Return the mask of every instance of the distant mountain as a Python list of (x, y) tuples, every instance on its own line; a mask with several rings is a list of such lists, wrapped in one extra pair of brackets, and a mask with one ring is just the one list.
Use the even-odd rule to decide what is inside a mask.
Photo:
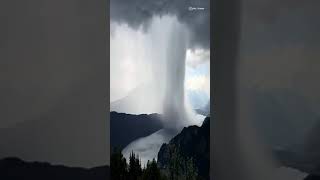
[(309, 159), (310, 155), (305, 153), (301, 151), (294, 151), (286, 149), (274, 149), (273, 152), (276, 158), (280, 163), (280, 165), (298, 170), (303, 173), (310, 174), (307, 179), (312, 178), (319, 178), (320, 176), (320, 167), (318, 163), (316, 158), (312, 159)]
[(207, 105), (210, 98), (205, 92), (198, 90), (187, 90), (186, 93), (186, 95), (193, 109), (201, 109), (205, 107)]
[[(308, 131), (304, 137), (304, 138), (300, 144), (301, 148), (300, 149), (296, 154), (293, 159), (291, 155), (290, 161), (295, 160), (295, 163), (296, 167), (308, 173), (312, 174), (312, 177), (310, 174), (309, 178), (315, 179), (320, 177), (320, 144), (319, 140), (320, 134), (320, 122), (318, 119), (314, 124), (312, 128)], [(290, 166), (293, 163), (291, 162)], [(298, 159), (299, 161), (296, 160)]]
[(147, 136), (163, 128), (163, 127), (160, 114), (148, 114), (150, 115), (144, 114), (136, 115), (123, 113), (111, 112), (110, 115), (110, 124), (111, 146), (112, 148), (116, 147), (121, 149), (125, 148), (128, 144), (137, 139), (143, 137)]
[(26, 162), (21, 160), (17, 158), (6, 158), (1, 160), (0, 161), (0, 179), (7, 180), (5, 179), (16, 180), (28, 179), (37, 180), (70, 180), (74, 179), (79, 180), (104, 180), (109, 179), (110, 171), (109, 166), (105, 166), (97, 167), (89, 169), (81, 168), (75, 168), (58, 165), (52, 165), (48, 163), (36, 162)]
[(251, 88), (246, 91), (248, 95), (248, 102), (253, 124), (257, 129), (258, 134), (270, 145), (274, 147), (283, 146), (291, 146), (296, 144), (302, 142), (304, 137), (317, 120), (318, 116), (313, 107), (318, 107), (303, 96), (288, 89), (281, 89), (267, 90)]
[(54, 112), (50, 115), (45, 116), (38, 119), (25, 121), (8, 128), (0, 129), (0, 159), (8, 157), (19, 157), (27, 161), (42, 161), (74, 167), (75, 166), (85, 167), (87, 168), (104, 165), (108, 160), (108, 141), (106, 129), (108, 128), (104, 119), (97, 119), (101, 115), (88, 117), (82, 115), (81, 111), (88, 111), (90, 108), (85, 109), (79, 109), (78, 115), (70, 114), (68, 110), (63, 114), (56, 115)]
[(307, 161), (311, 162), (317, 166), (319, 171), (319, 176), (320, 174), (320, 140), (319, 142), (320, 134), (320, 121), (318, 118), (317, 121), (310, 130), (306, 133), (305, 138), (304, 138), (302, 143), (300, 144), (303, 144), (303, 153)]
[(205, 179), (209, 179), (210, 163), (210, 117), (206, 117), (201, 127), (196, 126), (192, 126), (186, 127), (167, 144), (163, 144), (160, 149), (158, 155), (158, 164), (161, 169), (166, 169), (168, 165), (171, 158), (170, 155), (170, 146), (174, 146), (174, 147), (178, 148), (183, 157), (191, 157), (195, 160), (195, 164), (198, 170), (198, 175)]
[(311, 180), (315, 179), (315, 180), (320, 178), (320, 154), (319, 152), (320, 148), (319, 137), (320, 127), (320, 123), (318, 122), (314, 124), (314, 125), (303, 138), (302, 142), (298, 143), (299, 148), (289, 148), (275, 149), (273, 150), (275, 157), (279, 160), (281, 164), (285, 166), (294, 168), (306, 173), (311, 174), (304, 179), (307, 180)]
[(198, 114), (205, 116), (210, 116), (210, 102), (211, 101), (207, 102), (207, 104), (201, 108), (197, 109), (195, 109), (195, 112)]
[(282, 148), (284, 149), (275, 149), (274, 148), (273, 153), (275, 157), (280, 163), (282, 166), (294, 168), (306, 173), (310, 173), (314, 170), (311, 169), (314, 169), (314, 165), (307, 162), (304, 157), (302, 153)]
[[(119, 112), (130, 114), (142, 114), (161, 113), (163, 107), (162, 100), (163, 94), (157, 94), (159, 91), (150, 85), (148, 84), (138, 86), (138, 87), (129, 92), (127, 96), (117, 100), (110, 103), (110, 111), (114, 111)], [(192, 109), (204, 111), (200, 115), (207, 115), (209, 111), (210, 103), (209, 104), (210, 98), (207, 94), (201, 91), (190, 90), (186, 91), (186, 95), (191, 105)]]
[(110, 111), (114, 111), (123, 113), (132, 114), (143, 114), (160, 113), (162, 110), (162, 104), (161, 95), (159, 94), (155, 94), (159, 91), (155, 89), (154, 88), (154, 87), (149, 84), (143, 84), (145, 85), (141, 85), (134, 89), (129, 92), (128, 95), (122, 98), (117, 100), (110, 103)]

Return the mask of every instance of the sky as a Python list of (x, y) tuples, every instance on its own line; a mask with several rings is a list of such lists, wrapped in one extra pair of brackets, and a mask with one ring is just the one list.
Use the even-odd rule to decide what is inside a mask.
[[(7, 142), (7, 151), (1, 146), (1, 157), (8, 155), (18, 155), (24, 159), (46, 161), (73, 166), (83, 166), (90, 167), (108, 162), (108, 137), (104, 135), (107, 116), (104, 99), (108, 91), (105, 73), (106, 57), (105, 26), (105, 10), (104, 1), (91, 1), (79, 0), (61, 1), (39, 0), (20, 1), (4, 0), (0, 2), (0, 20), (6, 28), (0, 28), (1, 85), (0, 118), (1, 134), (4, 127), (9, 129), (8, 134), (1, 136), (1, 142)], [(241, 55), (243, 55), (241, 72), (239, 76), (243, 79), (242, 86), (253, 91), (250, 97), (251, 101), (258, 102), (253, 109), (262, 108), (255, 115), (257, 120), (261, 118), (266, 122), (273, 117), (277, 121), (295, 119), (299, 126), (308, 124), (319, 117), (318, 108), (320, 104), (320, 86), (318, 82), (320, 77), (319, 44), (320, 37), (319, 4), (318, 0), (279, 0), (243, 0)], [(189, 1), (179, 0), (173, 1), (111, 0), (110, 14), (112, 22), (118, 25), (111, 25), (111, 36), (116, 39), (118, 31), (128, 32), (126, 42), (135, 48), (137, 54), (142, 51), (140, 47), (144, 47), (144, 38), (153, 16), (168, 13), (177, 16), (180, 22), (185, 24), (190, 30), (190, 43), (188, 49), (209, 49), (209, 13), (184, 13), (189, 4), (209, 4), (209, 0), (199, 0)], [(204, 65), (199, 65), (195, 69), (192, 62), (186, 69), (186, 76), (196, 77), (200, 79), (207, 79), (201, 75), (208, 70), (202, 69)], [(27, 127), (32, 127), (35, 120), (43, 126), (30, 128), (25, 135), (14, 126), (21, 123)], [(277, 117), (271, 116), (274, 103), (268, 103), (269, 99), (274, 99), (279, 110)], [(127, 93), (134, 83), (118, 94), (114, 91), (116, 99)], [(140, 82), (138, 78), (126, 75), (118, 80), (127, 79)], [(146, 68), (141, 75), (132, 68), (132, 72), (144, 80)], [(31, 142), (34, 146), (22, 144), (18, 147), (10, 146), (24, 142)], [(134, 67), (136, 63), (128, 62), (124, 67)], [(200, 85), (187, 85), (196, 90)], [(273, 131), (282, 131), (276, 126), (272, 126)], [(189, 84), (199, 83), (201, 81), (189, 81)], [(137, 46), (132, 42), (141, 42), (141, 46)], [(265, 106), (272, 108), (265, 112)], [(80, 137), (82, 141), (74, 141)], [(206, 53), (200, 53), (204, 58)], [(133, 41), (136, 37), (140, 41)], [(261, 100), (257, 96), (266, 98)], [(62, 141), (55, 141), (58, 137)]]
[[(162, 120), (165, 128), (181, 128), (181, 126), (196, 125), (200, 125), (204, 118), (195, 115), (193, 109), (203, 108), (208, 104), (210, 97), (210, 58), (209, 11), (208, 0), (174, 1), (143, 1), (139, 0), (131, 1), (121, 1), (111, 0), (110, 49), (110, 96), (111, 110), (133, 114), (150, 113), (159, 113), (164, 114)], [(141, 158), (142, 164), (153, 158), (157, 158), (157, 154), (162, 143), (168, 142), (173, 135), (163, 129), (148, 136), (135, 140), (124, 149), (123, 153), (126, 158), (134, 150)], [(205, 7), (205, 10), (197, 11), (188, 11), (189, 6), (201, 7)]]
[[(111, 23), (111, 27), (112, 30), (111, 35), (110, 50), (111, 54), (110, 61), (110, 101), (112, 102), (118, 100), (127, 96), (130, 91), (143, 84), (147, 83), (151, 80), (150, 76), (152, 76), (152, 63), (158, 63), (150, 60), (150, 58), (153, 58), (151, 54), (148, 54), (149, 46), (152, 40), (149, 34), (145, 33), (141, 30), (135, 30), (124, 24)], [(207, 96), (210, 96), (210, 51), (207, 49), (188, 49), (186, 53), (186, 74), (185, 84), (186, 90), (195, 91), (199, 91)]]
[(95, 1), (78, 0), (62, 1), (40, 0), (20, 1), (2, 0), (0, 4), (0, 19), (2, 26), (0, 30), (0, 79), (1, 83), (0, 94), (0, 159), (7, 157), (17, 157), (27, 161), (38, 161), (80, 167), (91, 167), (103, 165), (109, 162), (108, 150), (109, 140), (107, 131), (108, 127), (105, 98), (108, 97), (108, 88), (106, 72), (107, 60), (106, 48), (107, 44), (106, 39), (105, 6), (104, 1)]
[[(270, 152), (271, 148), (278, 148), (292, 150), (308, 156), (309, 152), (304, 150), (308, 147), (318, 147), (318, 143), (310, 143), (309, 138), (314, 142), (319, 142), (319, 137), (313, 127), (319, 124), (319, 108), (320, 103), (319, 84), (320, 70), (319, 52), (320, 25), (319, 21), (320, 13), (318, 9), (320, 2), (315, 0), (300, 1), (296, 0), (241, 0), (240, 32), (239, 57), (237, 64), (237, 92), (236, 96), (238, 101), (237, 128), (236, 134), (242, 159), (241, 166), (241, 174), (251, 174), (251, 178), (247, 177), (242, 179), (263, 179), (262, 175), (270, 179), (275, 170), (267, 166), (273, 163)], [(275, 179), (293, 179), (284, 177)], [(252, 167), (258, 168), (254, 171)], [(253, 172), (260, 172), (255, 175)]]
[[(241, 93), (240, 97), (246, 97), (246, 102), (250, 108), (252, 117), (251, 121), (258, 122), (259, 131), (268, 132), (273, 132), (274, 135), (268, 135), (279, 141), (283, 142), (301, 143), (308, 128), (309, 128), (319, 121), (320, 89), (319, 81), (320, 73), (319, 69), (320, 65), (319, 43), (320, 37), (320, 24), (318, 18), (320, 14), (317, 8), (319, 5), (319, 1), (309, 0), (303, 2), (296, 0), (244, 0), (242, 4), (241, 25), (240, 56), (238, 76)], [(291, 136), (291, 140), (287, 139)]]
[[(208, 7), (208, 1), (200, 0), (202, 1), (176, 1), (172, 2), (166, 1), (149, 1), (150, 3), (139, 1), (126, 2), (124, 1), (111, 1), (110, 50), (111, 54), (110, 59), (110, 103), (128, 96), (136, 88), (152, 83), (157, 76), (166, 74), (166, 68), (162, 68), (165, 57), (167, 45), (166, 39), (170, 36), (169, 29), (164, 28), (175, 19), (186, 27), (188, 31), (188, 40), (187, 44), (185, 70), (185, 80), (184, 85), (185, 93), (193, 105), (198, 108), (206, 105), (210, 97), (210, 56), (209, 43), (210, 39), (209, 32), (209, 16), (208, 9), (192, 12), (188, 10), (188, 6), (203, 7)], [(156, 96), (160, 93), (156, 92), (161, 88), (153, 88), (154, 94), (150, 96)], [(125, 11), (126, 9), (127, 13), (119, 15), (119, 11)], [(155, 76), (154, 71), (159, 71)], [(152, 48), (157, 49), (155, 53)], [(142, 9), (140, 13), (139, 7)]]

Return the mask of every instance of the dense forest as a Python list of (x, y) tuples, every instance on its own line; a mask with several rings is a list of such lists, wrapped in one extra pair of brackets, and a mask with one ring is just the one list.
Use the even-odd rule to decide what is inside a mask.
[(170, 161), (168, 167), (160, 169), (155, 159), (147, 162), (147, 164), (142, 167), (141, 162), (138, 155), (133, 152), (130, 155), (129, 160), (129, 164), (123, 155), (120, 150), (113, 150), (111, 157), (111, 179), (114, 180), (198, 180), (197, 169), (192, 158), (185, 157), (180, 154), (177, 148), (172, 147), (170, 150)]

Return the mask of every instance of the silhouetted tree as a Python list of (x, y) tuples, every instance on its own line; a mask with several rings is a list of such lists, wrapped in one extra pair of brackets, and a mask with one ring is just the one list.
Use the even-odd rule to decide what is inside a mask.
[[(158, 168), (156, 160), (154, 158), (152, 161), (148, 161), (145, 168), (143, 170), (141, 167), (141, 163), (138, 155), (136, 155), (133, 151), (130, 155), (129, 160), (129, 166), (127, 163), (121, 152), (121, 151), (116, 149), (112, 151), (111, 160), (111, 179), (114, 180), (167, 180), (166, 176), (165, 175), (161, 173), (160, 169)], [(180, 179), (176, 179), (174, 180), (178, 180)]]
[(162, 180), (160, 170), (157, 165), (157, 163), (155, 159), (154, 158), (151, 162), (149, 161), (148, 161), (145, 169), (143, 175), (142, 180)]
[(169, 164), (167, 169), (166, 170), (170, 180), (195, 180), (198, 178), (197, 167), (196, 167), (192, 157), (187, 157), (181, 154), (178, 147), (171, 145), (169, 148)]
[(137, 157), (133, 152), (130, 154), (129, 161), (129, 169), (128, 173), (129, 177), (128, 179), (133, 180), (138, 180), (138, 176), (139, 178), (142, 174), (141, 164), (139, 158), (138, 154)]
[(170, 180), (174, 180), (179, 179), (179, 178), (182, 174), (182, 169), (181, 165), (182, 163), (182, 158), (179, 153), (177, 148), (174, 146), (170, 146), (169, 155), (170, 158), (168, 170), (169, 170), (169, 178)]
[(112, 154), (111, 157), (111, 164), (110, 162), (111, 168), (111, 179), (114, 180), (126, 180), (127, 174), (127, 164), (126, 160), (123, 156), (120, 150), (116, 149), (115, 149)]

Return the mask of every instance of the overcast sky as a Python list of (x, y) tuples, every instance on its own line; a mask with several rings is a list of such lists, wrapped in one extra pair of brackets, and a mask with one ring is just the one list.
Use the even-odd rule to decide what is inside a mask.
[(0, 29), (0, 80), (1, 84), (0, 93), (0, 159), (6, 157), (18, 157), (24, 160), (47, 162), (69, 166), (92, 167), (105, 164), (109, 162), (108, 149), (109, 142), (105, 99), (108, 95), (108, 89), (106, 72), (107, 68), (106, 42), (105, 1), (72, 0), (68, 1), (34, 0), (25, 1), (21, 0), (14, 1), (4, 0), (0, 3), (0, 21), (2, 25)]
[[(111, 0), (110, 49), (110, 102), (121, 99), (126, 96), (134, 89), (145, 84), (149, 84), (151, 80), (154, 81), (154, 70), (163, 71), (159, 73), (165, 74), (165, 69), (160, 68), (164, 60), (166, 49), (166, 45), (169, 34), (165, 32), (168, 31), (165, 27), (176, 19), (187, 28), (189, 32), (188, 43), (186, 54), (185, 91), (197, 91), (200, 96), (205, 97), (208, 102), (210, 95), (210, 58), (209, 43), (210, 39), (209, 30), (209, 0), (179, 1), (144, 1), (140, 0), (128, 1), (121, 1)], [(193, 11), (189, 11), (189, 6), (194, 7), (203, 7), (205, 10)], [(157, 52), (151, 49), (157, 46)]]
[(273, 0), (245, 0), (243, 4), (242, 31), (242, 39), (240, 47), (241, 51), (241, 64), (243, 69), (240, 74), (248, 87), (261, 88), (265, 90), (280, 89), (287, 89), (303, 96), (314, 102), (320, 102), (320, 87), (318, 78), (320, 74), (319, 68), (320, 66), (320, 48), (319, 44), (320, 38), (320, 22), (317, 20), (320, 14), (316, 7), (318, 7), (320, 1), (308, 0), (301, 3), (297, 0), (283, 0), (279, 1)]
[[(309, 127), (319, 120), (320, 90), (320, 85), (319, 81), (320, 73), (320, 45), (320, 20), (319, 22), (320, 13), (317, 7), (320, 5), (319, 1), (311, 0), (302, 1), (296, 0), (244, 0), (242, 6), (241, 36), (240, 51), (241, 59), (239, 62), (239, 72), (238, 77), (241, 81), (240, 85), (243, 90), (241, 96), (246, 98), (251, 104), (250, 108), (252, 115), (254, 121), (265, 123), (263, 128), (268, 128), (266, 124), (272, 125), (267, 131), (276, 133), (277, 132), (285, 134), (283, 130), (286, 129), (287, 134), (295, 135), (300, 134), (304, 127)], [(278, 135), (279, 140), (282, 135)]]

